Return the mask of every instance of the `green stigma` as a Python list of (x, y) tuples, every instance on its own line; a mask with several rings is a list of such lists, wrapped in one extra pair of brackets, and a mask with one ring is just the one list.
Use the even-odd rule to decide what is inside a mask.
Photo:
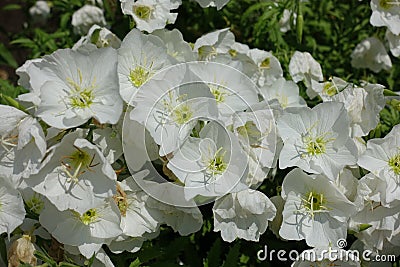
[(236, 50), (232, 49), (231, 49), (228, 51), (231, 56), (232, 57), (236, 57), (238, 53)]
[(94, 96), (93, 91), (95, 87), (95, 83), (93, 82), (90, 86), (84, 87), (82, 85), (83, 81), (83, 77), (81, 72), (78, 68), (79, 83), (76, 82), (69, 78), (67, 78), (67, 82), (70, 86), (71, 90), (69, 97), (69, 103), (71, 107), (76, 108), (86, 108), (90, 106), (93, 102), (94, 100)]
[(327, 201), (323, 194), (322, 193), (318, 193), (314, 191), (309, 191), (302, 199), (302, 207), (304, 208), (303, 212), (304, 211), (312, 217), (314, 217), (314, 214), (320, 212), (324, 212), (328, 210), (326, 206)]
[(333, 96), (333, 95), (337, 94), (338, 91), (335, 85), (331, 82), (326, 82), (323, 87), (323, 93), (329, 96)]
[(400, 154), (396, 154), (396, 155), (389, 159), (388, 164), (396, 175), (400, 175)]
[(188, 104), (181, 104), (172, 110), (171, 116), (173, 121), (176, 123), (181, 125), (187, 123), (193, 116), (193, 112)]
[(226, 152), (221, 146), (215, 153), (213, 158), (209, 160), (207, 167), (207, 170), (213, 175), (219, 175), (221, 174), (227, 169), (228, 165), (224, 160), (224, 155), (225, 157)]
[(37, 193), (35, 193), (33, 197), (30, 200), (26, 201), (26, 204), (30, 211), (34, 212), (36, 214), (40, 214), (44, 207), (44, 203), (37, 195)]
[(138, 5), (133, 7), (133, 11), (136, 16), (143, 20), (149, 20), (151, 18), (153, 9), (151, 8), (153, 7), (142, 5)]
[(210, 84), (208, 85), (209, 87), (211, 92), (214, 96), (216, 100), (217, 103), (221, 103), (225, 101), (226, 97), (228, 94), (228, 92), (219, 85)]
[(261, 62), (260, 67), (262, 68), (269, 69), (270, 67), (270, 58), (268, 57), (266, 58)]
[(96, 209), (93, 208), (88, 210), (80, 216), (80, 221), (86, 225), (88, 225), (94, 222), (98, 219), (99, 215)]
[(90, 154), (80, 149), (76, 149), (68, 158), (70, 159), (70, 166), (71, 164), (73, 168), (77, 168), (80, 166), (88, 167), (91, 165), (93, 158)]
[(145, 83), (151, 76), (151, 72), (147, 69), (141, 66), (136, 66), (135, 68), (130, 70), (129, 77), (129, 78), (131, 82), (135, 87), (139, 87)]

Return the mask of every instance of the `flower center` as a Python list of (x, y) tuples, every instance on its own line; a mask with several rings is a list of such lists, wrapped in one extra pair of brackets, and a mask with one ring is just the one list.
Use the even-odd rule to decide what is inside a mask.
[(207, 164), (207, 169), (213, 176), (222, 174), (226, 169), (228, 165), (224, 160), (224, 155), (225, 157), (226, 151), (222, 148), (224, 147), (220, 147), (215, 153), (213, 157), (210, 159), (209, 160)]
[(390, 9), (392, 7), (396, 6), (400, 6), (400, 2), (397, 0), (380, 0), (379, 3), (380, 6), (385, 9)]
[(74, 147), (77, 149), (72, 154), (68, 156), (64, 156), (61, 161), (61, 169), (64, 174), (68, 177), (67, 182), (73, 182), (77, 183), (79, 176), (83, 174), (88, 170), (93, 171), (91, 168), (96, 166), (100, 163), (93, 164), (93, 162), (95, 155), (92, 156), (88, 153), (77, 147)]
[(315, 213), (328, 211), (328, 208), (325, 206), (327, 202), (326, 198), (324, 198), (324, 194), (315, 192), (316, 191), (309, 191), (302, 199), (302, 207), (304, 212), (309, 215), (313, 218)]
[(389, 159), (388, 164), (392, 169), (393, 171), (396, 175), (400, 175), (400, 153), (398, 154), (397, 154), (391, 158)]
[(94, 208), (88, 210), (79, 217), (82, 223), (85, 223), (83, 224), (88, 225), (94, 222), (98, 219), (99, 215), (96, 209)]
[(269, 69), (270, 67), (270, 58), (268, 57), (266, 58), (261, 62), (260, 67), (262, 69)]
[(150, 19), (152, 15), (153, 9), (151, 6), (139, 5), (137, 5), (133, 7), (133, 11), (136, 16), (143, 20), (148, 20)]
[(128, 202), (127, 196), (126, 194), (120, 186), (121, 185), (117, 184), (117, 194), (113, 196), (113, 198), (115, 202), (119, 209), (122, 216), (126, 216), (126, 213), (129, 205)]
[(35, 192), (33, 197), (30, 200), (26, 201), (26, 204), (30, 211), (34, 212), (36, 214), (40, 214), (40, 213), (44, 207), (44, 203), (37, 194), (36, 192)]
[(229, 93), (229, 92), (222, 87), (222, 86), (214, 84), (210, 84), (208, 85), (209, 87), (211, 92), (214, 96), (216, 100), (217, 104), (220, 103), (224, 102), (227, 95), (228, 97)]
[(131, 82), (135, 87), (139, 87), (145, 83), (151, 76), (151, 72), (150, 70), (138, 65), (133, 69), (131, 69), (129, 74), (129, 78)]
[(336, 94), (337, 94), (338, 90), (335, 85), (334, 83), (330, 82), (326, 82), (323, 87), (323, 90), (322, 91), (325, 95), (332, 96)]
[(306, 145), (306, 149), (308, 154), (313, 156), (323, 154), (326, 152), (326, 141), (322, 140), (324, 139), (320, 137), (314, 140), (310, 140)]
[(90, 106), (93, 102), (94, 100), (94, 96), (93, 91), (95, 87), (95, 81), (89, 86), (86, 87), (82, 86), (83, 80), (82, 74), (80, 70), (78, 68), (79, 83), (75, 82), (71, 78), (67, 78), (67, 82), (70, 86), (71, 90), (69, 93), (69, 103), (71, 107), (76, 108), (86, 108)]
[(193, 115), (193, 111), (191, 109), (189, 105), (185, 104), (181, 104), (173, 110), (171, 116), (174, 122), (181, 125), (186, 123), (187, 122), (191, 119)]

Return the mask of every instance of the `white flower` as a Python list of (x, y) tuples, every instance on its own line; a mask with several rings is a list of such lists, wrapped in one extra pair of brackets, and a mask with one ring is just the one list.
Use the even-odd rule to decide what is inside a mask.
[(103, 129), (97, 129), (93, 130), (93, 142), (100, 150), (109, 162), (112, 165), (123, 153), (121, 133), (118, 129), (108, 127)]
[[(133, 177), (129, 177), (122, 182), (118, 182), (117, 189), (117, 194), (113, 197), (121, 213), (121, 223), (120, 225), (124, 235), (132, 237), (142, 237), (146, 233), (152, 233), (157, 231), (159, 224), (159, 222), (154, 219), (145, 204), (149, 197), (143, 190), (141, 190), (135, 182)], [(142, 176), (146, 176), (147, 172), (135, 173), (135, 179), (142, 179)]]
[[(289, 32), (287, 31), (291, 30), (291, 23), (292, 11), (288, 9), (285, 9), (283, 12), (282, 16), (279, 21), (280, 31), (284, 33)], [(293, 24), (296, 25), (296, 19), (297, 15), (295, 12), (293, 15)]]
[(269, 52), (257, 49), (252, 49), (247, 52), (248, 57), (252, 59), (256, 66), (256, 72), (250, 77), (254, 80), (261, 86), (268, 85), (266, 86), (271, 86), (275, 81), (283, 76), (283, 71), (280, 64), (279, 60)]
[(285, 178), (283, 182), (281, 196), (286, 200), (283, 212), (283, 221), (279, 233), (282, 238), (289, 240), (300, 240), (305, 239), (308, 245), (313, 247), (326, 246), (336, 243), (339, 239), (346, 238), (347, 232), (347, 221), (356, 211), (356, 206), (347, 199), (334, 183), (322, 175), (312, 176), (306, 174), (298, 168), (290, 172)]
[(39, 0), (29, 9), (29, 13), (32, 17), (34, 21), (43, 22), (45, 22), (48, 17), (49, 17), (50, 13), (50, 7), (46, 1)]
[(219, 119), (225, 123), (225, 125), (229, 125), (232, 119), (231, 116), (235, 113), (248, 109), (253, 105), (259, 102), (258, 95), (258, 88), (251, 80), (237, 69), (220, 63), (196, 62), (197, 63), (188, 65), (191, 71), (200, 78), (200, 81), (204, 82), (208, 87), (212, 95), (215, 99), (218, 109)]
[(371, 0), (371, 4), (372, 14), (370, 18), (370, 23), (374, 26), (380, 27), (385, 25), (392, 33), (396, 35), (400, 34), (400, 2), (397, 0)]
[(160, 38), (152, 35), (145, 35), (136, 29), (132, 29), (125, 37), (118, 51), (118, 73), (120, 89), (120, 93), (123, 99), (126, 103), (130, 103), (131, 99), (137, 92), (139, 87), (140, 87), (145, 83), (157, 72), (163, 68), (171, 64), (171, 61), (164, 44)]
[(274, 99), (278, 100), (279, 103), (283, 109), (290, 107), (303, 107), (307, 105), (305, 101), (299, 94), (299, 87), (292, 81), (287, 81), (283, 78), (279, 78), (271, 85), (265, 85), (260, 88), (261, 93), (265, 100), (269, 101)]
[(314, 80), (311, 81), (312, 87), (315, 92), (325, 101), (333, 99), (331, 98), (345, 89), (352, 88), (354, 85), (343, 80), (343, 79), (336, 77), (330, 77), (328, 81), (322, 83)]
[(25, 212), (23, 200), (20, 194), (14, 187), (9, 179), (4, 177), (0, 177), (0, 234), (4, 233), (6, 232), (8, 236), (20, 225), (22, 224), (25, 217), (26, 212)]
[(379, 113), (384, 107), (386, 103), (383, 93), (383, 86), (371, 84), (365, 85), (365, 89), (360, 87), (348, 87), (341, 92), (331, 97), (331, 100), (344, 103), (346, 109), (349, 117), (351, 130), (350, 135), (353, 137), (359, 137), (367, 135), (370, 131), (376, 127), (380, 118)]
[(297, 82), (303, 81), (307, 88), (307, 94), (311, 99), (317, 96), (316, 92), (312, 89), (312, 81), (322, 81), (323, 77), (322, 70), (320, 64), (312, 57), (310, 53), (306, 52), (302, 52), (296, 51), (293, 55), (290, 61), (289, 66), (289, 72), (294, 82), (299, 83)]
[(121, 7), (124, 14), (132, 16), (135, 22), (138, 29), (142, 31), (146, 31), (150, 33), (158, 29), (162, 29), (168, 24), (173, 24), (177, 17), (178, 13), (170, 13), (172, 9), (177, 9), (180, 5), (178, 2), (169, 0), (121, 0)]
[(199, 78), (194, 76), (189, 69), (188, 64), (182, 64), (162, 72), (155, 78), (143, 85), (133, 99), (133, 103), (135, 107), (130, 114), (130, 119), (138, 122), (144, 125), (156, 142), (160, 146), (159, 155), (164, 156), (176, 150), (180, 145), (191, 133), (198, 120), (204, 118), (212, 118), (216, 119), (218, 115), (216, 102), (208, 87)]
[(176, 232), (183, 236), (187, 236), (200, 230), (203, 224), (203, 218), (201, 213), (198, 207), (188, 207), (172, 206), (161, 202), (149, 197), (146, 203), (148, 209), (152, 217), (161, 224), (165, 223), (169, 226)]
[[(396, 190), (398, 188), (400, 181), (400, 125), (395, 125), (392, 129), (384, 138), (377, 138), (368, 140), (366, 150), (360, 157), (358, 161), (358, 165), (363, 168), (366, 169), (386, 182), (388, 187), (392, 190)], [(400, 200), (400, 195), (395, 198)]]
[(100, 26), (105, 26), (106, 22), (104, 17), (103, 10), (98, 7), (91, 5), (84, 5), (84, 6), (73, 13), (72, 18), (72, 25), (74, 28), (74, 32), (78, 34), (84, 35), (88, 33), (89, 29), (95, 24), (99, 25)]
[(86, 36), (81, 37), (81, 38), (72, 48), (72, 49), (77, 50), (81, 47), (86, 45), (88, 44), (92, 44), (96, 46), (98, 48), (107, 47), (111, 47), (115, 49), (119, 48), (121, 44), (121, 40), (113, 33), (111, 31), (104, 27), (100, 27), (99, 25), (93, 25), (89, 30)]
[[(141, 124), (136, 121), (130, 119), (129, 115), (124, 117), (123, 136), (122, 145), (124, 149), (124, 156), (129, 169), (133, 173), (141, 169), (144, 164), (148, 161), (152, 161), (159, 158), (159, 147), (150, 134), (148, 130), (146, 130), (145, 126)], [(128, 109), (127, 113), (130, 114), (130, 109)]]
[(400, 57), (400, 34), (396, 35), (391, 32), (388, 30), (387, 29), (385, 36), (389, 44), (390, 50), (393, 56), (398, 57)]
[(104, 199), (112, 196), (116, 191), (115, 187), (116, 175), (110, 164), (104, 157), (97, 147), (85, 139), (80, 138), (76, 132), (65, 136), (60, 143), (51, 148), (50, 154), (46, 158), (38, 174), (32, 176), (25, 180), (28, 186), (32, 187), (35, 191), (46, 196), (59, 210), (64, 210), (68, 209), (75, 210), (81, 213), (104, 202)]
[(158, 36), (165, 44), (167, 48), (167, 53), (173, 58), (179, 62), (187, 62), (194, 61), (197, 57), (195, 53), (194, 53), (190, 44), (184, 41), (182, 33), (177, 29), (173, 29), (171, 32), (165, 29), (153, 31), (153, 35)]
[(202, 8), (210, 7), (217, 7), (217, 10), (219, 10), (229, 2), (229, 0), (194, 0), (199, 3)]
[(105, 203), (87, 210), (80, 212), (70, 210), (60, 211), (53, 205), (49, 202), (46, 201), (44, 210), (41, 213), (39, 219), (41, 225), (48, 230), (57, 241), (65, 245), (77, 246), (80, 252), (87, 258), (91, 258), (93, 254), (99, 251), (102, 245), (110, 243), (112, 239), (116, 237), (122, 233), (120, 226), (120, 216), (117, 208), (113, 201), (109, 201)]
[(42, 62), (36, 63), (37, 67), (41, 68), (41, 75), (46, 79), (51, 76), (51, 80), (44, 83), (40, 89), (40, 95), (41, 101), (38, 108), (37, 115), (45, 121), (49, 125), (60, 129), (77, 127), (93, 117), (101, 123), (109, 123), (114, 124), (118, 121), (122, 111), (122, 101), (118, 94), (117, 59), (116, 51), (111, 48), (96, 49), (87, 55), (68, 49), (64, 49), (58, 50), (49, 56), (45, 56)]
[(219, 54), (224, 54), (228, 53), (232, 46), (235, 42), (235, 37), (233, 33), (227, 28), (218, 30), (204, 35), (197, 39), (194, 45), (193, 51), (198, 52), (199, 58), (201, 60), (209, 60), (213, 58)]
[(259, 237), (266, 231), (269, 222), (275, 217), (276, 209), (272, 202), (263, 193), (249, 189), (236, 193), (231, 193), (215, 201), (213, 208), (214, 220), (214, 231), (216, 232), (220, 231), (223, 240), (229, 242), (233, 242), (236, 238), (240, 238), (251, 241), (259, 241)]
[(13, 174), (18, 186), (20, 182), (19, 178), (23, 177), (25, 178), (32, 174), (37, 173), (41, 161), (45, 155), (46, 145), (44, 134), (42, 129), (38, 121), (27, 114), (13, 107), (9, 106), (0, 105), (0, 118), (2, 122), (2, 126), (0, 128), (0, 167), (3, 173)]
[(178, 178), (185, 186), (185, 196), (188, 200), (198, 195), (209, 197), (221, 196), (233, 191), (242, 190), (247, 187), (239, 182), (247, 177), (247, 157), (240, 147), (238, 139), (233, 134), (229, 132), (222, 126), (216, 122), (209, 122), (199, 133), (199, 138), (195, 138), (189, 137), (182, 145), (169, 162), (167, 166)]
[(279, 167), (282, 169), (292, 166), (297, 166), (308, 172), (315, 173), (323, 173), (332, 180), (336, 179), (340, 171), (347, 165), (352, 165), (356, 163), (356, 158), (357, 150), (353, 142), (349, 137), (349, 124), (346, 111), (342, 103), (332, 102), (326, 102), (318, 105), (311, 109), (307, 107), (303, 108), (298, 108), (286, 109), (284, 114), (278, 118), (277, 125), (280, 135), (283, 140), (284, 145), (279, 158)]
[(27, 60), (23, 65), (16, 69), (16, 74), (20, 77), (17, 83), (30, 91), (29, 93), (22, 94), (17, 97), (19, 101), (27, 102), (31, 103), (36, 106), (40, 104), (40, 87), (47, 81), (40, 75), (41, 71), (40, 68), (35, 65), (35, 63), (40, 62), (44, 59), (38, 57), (37, 59)]
[(378, 39), (374, 37), (370, 37), (365, 39), (356, 46), (351, 55), (352, 60), (351, 61), (351, 65), (355, 68), (368, 68), (377, 73), (382, 70), (389, 70), (392, 66), (390, 58), (386, 51), (386, 50), (382, 42)]

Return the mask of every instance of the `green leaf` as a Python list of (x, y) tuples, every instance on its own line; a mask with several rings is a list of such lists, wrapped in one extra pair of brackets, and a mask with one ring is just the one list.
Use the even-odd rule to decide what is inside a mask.
[(131, 267), (138, 267), (142, 264), (141, 263), (139, 258), (136, 258), (135, 261), (131, 262), (132, 263), (128, 266)]
[(238, 263), (240, 259), (240, 243), (238, 242), (236, 242), (234, 246), (230, 248), (230, 249), (226, 257), (226, 259), (222, 267), (227, 267), (238, 266)]
[(2, 9), (2, 10), (7, 11), (13, 10), (17, 10), (21, 9), (21, 5), (17, 4), (7, 4), (9, 5), (5, 5)]
[(6, 47), (4, 44), (0, 43), (0, 55), (1, 59), (3, 59), (6, 64), (14, 68), (17, 68), (18, 66), (17, 62), (16, 61), (11, 53)]
[(387, 89), (384, 89), (383, 93), (385, 97), (386, 96), (399, 96), (399, 94), (397, 94), (397, 93)]
[(0, 236), (0, 254), (3, 261), (7, 266), (7, 252), (6, 245), (4, 237)]
[(207, 266), (212, 267), (216, 266), (220, 266), (221, 262), (221, 240), (219, 237), (214, 243), (208, 253), (206, 261)]

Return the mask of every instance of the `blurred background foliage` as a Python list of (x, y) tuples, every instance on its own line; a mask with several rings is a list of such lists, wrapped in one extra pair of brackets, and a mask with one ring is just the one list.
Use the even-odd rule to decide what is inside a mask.
[[(179, 28), (187, 42), (194, 42), (199, 37), (216, 29), (229, 28), (236, 35), (236, 41), (247, 44), (252, 48), (257, 48), (272, 52), (280, 61), (286, 78), (290, 79), (288, 67), (291, 56), (296, 50), (309, 52), (321, 65), (326, 80), (333, 75), (359, 85), (361, 80), (373, 83), (379, 83), (394, 91), (400, 91), (400, 66), (398, 58), (391, 57), (393, 68), (389, 71), (383, 71), (377, 74), (372, 71), (352, 68), (350, 54), (358, 43), (367, 37), (375, 36), (384, 41), (385, 29), (372, 27), (368, 21), (371, 14), (370, 1), (346, 0), (311, 0), (304, 2), (297, 0), (231, 0), (223, 9), (218, 11), (214, 8), (201, 8), (196, 2), (182, 0), (182, 4), (177, 11), (179, 15), (176, 23), (167, 28)], [(268, 261), (260, 262), (257, 258), (257, 252), (268, 245), (268, 250), (295, 249), (300, 252), (307, 248), (305, 242), (288, 242), (280, 240), (269, 230), (262, 236), (259, 243), (250, 242), (239, 240), (229, 244), (221, 240), (219, 233), (213, 232), (212, 204), (200, 207), (204, 217), (203, 230), (190, 236), (181, 237), (167, 227), (163, 228), (158, 238), (145, 242), (142, 249), (136, 253), (126, 253), (110, 256), (117, 267), (153, 266), (157, 267), (182, 266), (222, 266), (226, 267), (241, 266), (290, 266), (289, 262)], [(15, 69), (29, 59), (49, 54), (58, 49), (71, 47), (80, 37), (73, 33), (71, 23), (72, 14), (87, 2), (82, 0), (51, 0), (52, 13), (45, 25), (30, 20), (28, 9), (34, 4), (36, 0), (1, 0), (0, 7), (0, 104), (12, 104), (10, 99), (27, 90), (18, 86)], [(105, 15), (111, 30), (122, 39), (130, 31), (131, 20), (122, 14), (118, 0), (104, 0)], [(381, 122), (369, 137), (382, 137), (396, 124), (400, 123), (399, 108), (388, 106), (381, 113)], [(276, 195), (283, 178), (290, 169), (277, 171), (273, 178), (264, 182), (260, 189), (270, 197)], [(47, 254), (50, 245), (43, 240), (38, 240), (38, 244), (43, 247), (43, 251), (38, 253), (38, 257), (51, 266), (77, 266), (72, 263), (58, 263)], [(281, 32), (279, 23), (286, 8), (303, 17), (291, 18), (291, 30), (285, 33)], [(355, 240), (350, 234), (348, 241)], [(305, 87), (301, 87), (303, 97)], [(4, 248), (4, 238), (0, 245)], [(309, 101), (310, 106), (316, 104)]]

